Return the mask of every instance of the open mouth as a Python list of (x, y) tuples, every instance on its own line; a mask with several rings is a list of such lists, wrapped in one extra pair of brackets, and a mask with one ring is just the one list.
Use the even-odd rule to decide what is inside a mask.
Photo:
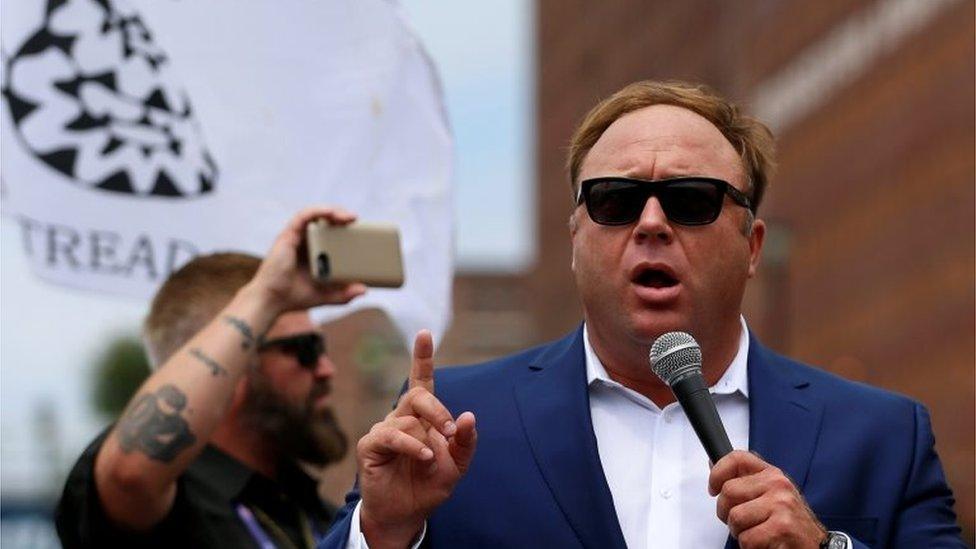
[(653, 288), (668, 288), (677, 285), (679, 282), (672, 274), (664, 270), (655, 268), (645, 268), (637, 271), (632, 280), (635, 284), (646, 287)]

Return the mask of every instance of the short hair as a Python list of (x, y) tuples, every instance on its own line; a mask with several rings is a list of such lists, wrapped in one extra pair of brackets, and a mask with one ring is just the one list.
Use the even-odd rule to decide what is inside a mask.
[(155, 295), (143, 326), (143, 339), (152, 368), (157, 368), (214, 318), (229, 303), (236, 293), (255, 276), (261, 261), (258, 257), (241, 253), (216, 253), (208, 255), (197, 256), (167, 278)]
[(775, 167), (775, 147), (772, 132), (758, 119), (743, 114), (738, 107), (706, 86), (676, 81), (661, 82), (646, 80), (630, 84), (599, 103), (585, 117), (572, 137), (567, 164), (574, 200), (578, 192), (579, 174), (585, 157), (609, 126), (618, 119), (631, 112), (654, 105), (671, 105), (689, 110), (707, 119), (724, 135), (741, 157), (754, 212), (758, 209)]

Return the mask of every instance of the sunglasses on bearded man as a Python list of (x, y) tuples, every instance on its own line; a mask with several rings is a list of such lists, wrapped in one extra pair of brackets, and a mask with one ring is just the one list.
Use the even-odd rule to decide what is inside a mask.
[(318, 365), (319, 357), (326, 352), (325, 337), (317, 331), (295, 335), (267, 340), (263, 341), (258, 347), (259, 352), (275, 349), (283, 353), (295, 357), (301, 366), (307, 369), (313, 369)]
[(601, 177), (585, 180), (580, 183), (577, 205), (585, 202), (590, 219), (599, 224), (615, 226), (631, 224), (639, 218), (649, 196), (656, 196), (667, 218), (674, 223), (692, 226), (709, 224), (715, 221), (721, 212), (726, 194), (738, 205), (753, 210), (750, 199), (743, 193), (725, 181), (708, 177), (690, 176), (651, 181), (620, 177)]

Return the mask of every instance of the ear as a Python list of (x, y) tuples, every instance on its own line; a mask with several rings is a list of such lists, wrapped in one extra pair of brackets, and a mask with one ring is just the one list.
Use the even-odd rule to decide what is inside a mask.
[(755, 219), (752, 224), (751, 230), (748, 236), (750, 251), (750, 261), (748, 275), (750, 278), (754, 277), (760, 260), (761, 250), (764, 242), (765, 234), (765, 224), (763, 220), (759, 219)]
[(570, 234), (571, 239), (574, 238), (579, 228), (579, 217), (582, 206), (577, 206), (573, 211), (569, 217), (568, 226)]
[(571, 271), (575, 272), (575, 252), (576, 248), (575, 243), (575, 238), (578, 231), (580, 222), (579, 217), (581, 208), (577, 207), (570, 215), (568, 225), (571, 241)]

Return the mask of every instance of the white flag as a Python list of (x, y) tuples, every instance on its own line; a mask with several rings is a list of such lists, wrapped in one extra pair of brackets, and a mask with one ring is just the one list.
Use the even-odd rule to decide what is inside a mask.
[(407, 338), (424, 326), (441, 336), (449, 322), (453, 268), (452, 144), (435, 69), (393, 3), (380, 0), (283, 1), (279, 0), (50, 0), (5, 2), (2, 23), (3, 72), (2, 169), (4, 213), (19, 221), (25, 250), (37, 274), (59, 284), (148, 298), (163, 279), (195, 254), (234, 249), (263, 255), (287, 219), (305, 205), (327, 203), (358, 212), (362, 219), (399, 224), (407, 279), (402, 289), (373, 289), (349, 306), (320, 308), (316, 317), (324, 321), (363, 307), (384, 308)]

